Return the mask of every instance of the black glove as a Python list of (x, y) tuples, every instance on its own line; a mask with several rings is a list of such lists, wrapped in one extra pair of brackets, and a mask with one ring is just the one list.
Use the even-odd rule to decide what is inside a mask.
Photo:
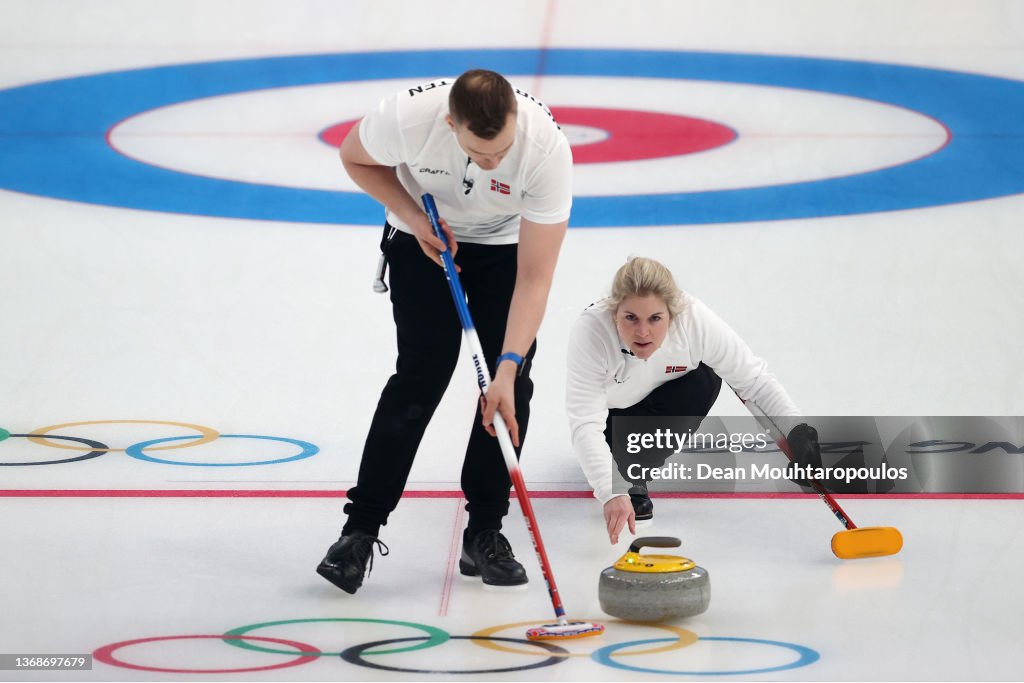
[[(800, 423), (791, 430), (787, 438), (791, 453), (793, 463), (799, 465), (802, 469), (813, 468), (820, 468), (822, 464), (820, 446), (818, 440), (818, 431), (805, 423)], [(810, 482), (805, 478), (799, 477), (792, 480), (803, 486), (809, 486)]]

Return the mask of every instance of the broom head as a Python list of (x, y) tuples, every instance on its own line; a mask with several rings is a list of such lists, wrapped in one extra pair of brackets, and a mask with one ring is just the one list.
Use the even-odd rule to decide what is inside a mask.
[(835, 556), (841, 559), (854, 559), (885, 556), (897, 554), (903, 546), (903, 539), (899, 530), (894, 527), (863, 527), (837, 532), (832, 538), (831, 547)]

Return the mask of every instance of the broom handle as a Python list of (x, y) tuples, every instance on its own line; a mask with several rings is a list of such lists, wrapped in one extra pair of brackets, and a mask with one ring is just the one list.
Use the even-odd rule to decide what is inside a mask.
[[(753, 401), (748, 402), (736, 393), (737, 396), (760, 424), (768, 430), (779, 447), (791, 462), (796, 462), (790, 446), (786, 437), (770, 417), (765, 414)], [(809, 478), (810, 486), (826, 504), (844, 527), (849, 531), (858, 528), (834, 498), (816, 478)]]
[[(521, 508), (526, 520), (526, 525), (538, 558), (556, 616), (564, 622), (565, 613), (527, 491), (523, 477), (520, 471), (506, 423), (499, 412), (495, 412), (494, 425), (500, 448)], [(452, 295), (469, 349), (480, 390), (485, 396), (491, 383), (484, 354), (469, 311), (466, 297), (449, 249), (440, 253), (450, 291)], [(447, 246), (447, 239), (440, 226), (440, 220), (433, 197), (428, 193), (421, 197), (436, 236)]]

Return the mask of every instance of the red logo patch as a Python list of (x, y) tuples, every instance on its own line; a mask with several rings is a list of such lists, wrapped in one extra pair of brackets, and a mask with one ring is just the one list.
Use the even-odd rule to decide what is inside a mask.
[(490, 189), (501, 194), (506, 195), (510, 195), (511, 191), (509, 184), (502, 183), (495, 179), (491, 179)]
[(687, 366), (676, 366), (670, 365), (666, 366), (665, 373), (667, 374), (687, 371)]

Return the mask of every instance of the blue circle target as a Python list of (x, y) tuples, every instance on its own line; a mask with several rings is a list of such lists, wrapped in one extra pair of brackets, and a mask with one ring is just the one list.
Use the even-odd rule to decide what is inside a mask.
[[(576, 49), (498, 49), (325, 54), (222, 61), (128, 70), (38, 83), (0, 91), (0, 188), (34, 195), (134, 209), (233, 218), (299, 222), (380, 225), (384, 212), (374, 200), (361, 193), (284, 187), (205, 177), (156, 167), (123, 156), (110, 146), (105, 137), (119, 122), (149, 110), (202, 98), (287, 87), (398, 78), (424, 80), (480, 66), (511, 74), (543, 73), (550, 76), (662, 79), (667, 89), (677, 79), (783, 87), (871, 100), (914, 111), (937, 120), (949, 130), (950, 142), (936, 153), (902, 165), (834, 178), (750, 188), (709, 191), (575, 197), (571, 224), (575, 227), (593, 227), (698, 224), (806, 218), (913, 209), (1024, 193), (1024, 82), (990, 76), (892, 64), (800, 57), (668, 51)], [(608, 92), (608, 102), (617, 104), (614, 91)]]

